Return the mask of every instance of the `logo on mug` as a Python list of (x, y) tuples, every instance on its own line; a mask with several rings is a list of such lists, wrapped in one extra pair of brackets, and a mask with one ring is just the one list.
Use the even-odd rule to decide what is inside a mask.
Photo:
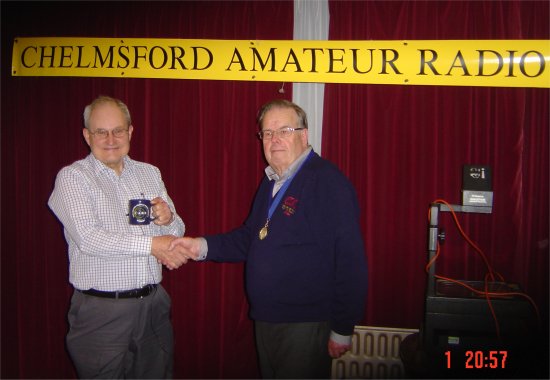
[(149, 200), (145, 199), (134, 199), (130, 201), (130, 207), (129, 220), (130, 224), (136, 225), (140, 225), (149, 224), (151, 221), (151, 204)]

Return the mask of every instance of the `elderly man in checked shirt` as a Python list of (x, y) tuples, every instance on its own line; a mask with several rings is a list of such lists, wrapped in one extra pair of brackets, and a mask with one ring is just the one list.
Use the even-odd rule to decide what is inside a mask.
[[(48, 204), (63, 225), (69, 256), (69, 280), (75, 289), (68, 315), (70, 327), (67, 337), (67, 347), (80, 378), (168, 378), (172, 377), (173, 343), (172, 325), (169, 318), (171, 303), (170, 297), (160, 284), (162, 277), (162, 263), (172, 270), (187, 262), (187, 257), (168, 249), (172, 240), (184, 235), (185, 225), (178, 215), (163, 183), (159, 169), (149, 164), (132, 160), (128, 155), (133, 128), (128, 108), (119, 100), (103, 96), (96, 99), (85, 108), (83, 135), (92, 152), (87, 157), (61, 169), (57, 176), (54, 189)], [(151, 200), (153, 222), (146, 225), (130, 225), (128, 216), (129, 199), (146, 198)]]

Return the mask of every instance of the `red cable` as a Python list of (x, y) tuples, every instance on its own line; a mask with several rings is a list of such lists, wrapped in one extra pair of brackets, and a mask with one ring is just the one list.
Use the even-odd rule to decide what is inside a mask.
[[(434, 274), (435, 278), (451, 282), (464, 287), (477, 294), (482, 295), (486, 298), (488, 305), (495, 323), (495, 328), (497, 336), (500, 340), (500, 325), (491, 301), (491, 297), (497, 297), (520, 296), (526, 298), (533, 307), (536, 313), (538, 323), (540, 328), (540, 317), (537, 305), (528, 295), (522, 292), (489, 292), (489, 277), (493, 283), (495, 280), (495, 273), (497, 274), (501, 282), (505, 282), (503, 277), (498, 272), (494, 272), (486, 256), (480, 248), (466, 235), (461, 226), (454, 210), (450, 204), (444, 200), (440, 199), (436, 199), (433, 203), (445, 204), (451, 212), (454, 221), (461, 235), (467, 242), (482, 258), (487, 268), (488, 272), (485, 276), (484, 281), (484, 291), (478, 290), (459, 280), (454, 279)], [(426, 265), (425, 270), (428, 274), (430, 268), (438, 258), (441, 251), (439, 241), (436, 241), (436, 253), (432, 259)], [(428, 210), (428, 219), (430, 222), (430, 215), (431, 209)]]

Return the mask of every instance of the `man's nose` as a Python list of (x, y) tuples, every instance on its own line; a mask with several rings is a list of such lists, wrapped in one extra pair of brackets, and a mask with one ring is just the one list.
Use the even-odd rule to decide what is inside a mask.
[(113, 131), (109, 131), (107, 136), (106, 138), (106, 142), (110, 145), (114, 143), (116, 139), (114, 135)]
[(279, 131), (275, 131), (272, 136), (272, 140), (271, 138), (272, 143), (275, 142), (280, 142), (281, 138), (280, 135), (281, 134), (277, 132)]

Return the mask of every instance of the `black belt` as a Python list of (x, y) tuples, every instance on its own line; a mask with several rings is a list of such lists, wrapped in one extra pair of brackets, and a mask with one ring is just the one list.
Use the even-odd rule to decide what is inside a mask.
[(116, 299), (121, 298), (142, 298), (150, 295), (157, 286), (157, 284), (150, 284), (152, 285), (147, 285), (142, 288), (125, 291), (115, 291), (111, 292), (107, 291), (101, 291), (93, 289), (85, 290), (78, 290), (82, 293), (88, 295), (105, 298), (112, 298)]

